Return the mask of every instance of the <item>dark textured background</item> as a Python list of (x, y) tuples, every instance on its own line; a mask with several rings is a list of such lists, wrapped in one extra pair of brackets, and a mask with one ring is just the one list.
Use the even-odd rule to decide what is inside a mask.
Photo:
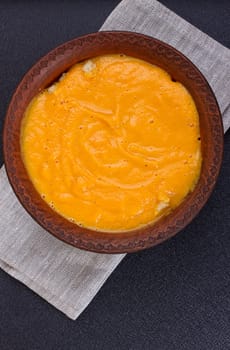
[[(44, 301), (30, 290), (0, 270), (0, 350), (89, 350), (93, 349), (118, 350), (207, 350), (230, 350), (230, 132), (225, 137), (225, 155), (222, 171), (216, 188), (208, 203), (197, 218), (185, 230), (169, 241), (152, 249), (127, 256), (112, 275), (83, 314), (76, 321), (72, 321)], [(1, 127), (10, 96), (23, 75), (38, 58), (57, 45), (76, 36), (98, 30), (109, 13), (118, 4), (120, 0), (30, 1), (8, 1), (0, 0), (0, 115)], [(186, 0), (161, 0), (164, 4), (225, 45), (230, 47), (230, 1)]]

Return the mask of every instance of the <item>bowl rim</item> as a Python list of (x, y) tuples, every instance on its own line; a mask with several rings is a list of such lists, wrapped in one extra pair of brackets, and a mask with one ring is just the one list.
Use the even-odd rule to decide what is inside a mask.
[[(160, 40), (143, 34), (125, 31), (102, 31), (81, 36), (65, 42), (50, 51), (36, 62), (26, 73), (18, 85), (10, 101), (5, 118), (3, 132), (3, 152), (6, 171), (9, 181), (17, 197), (22, 205), (35, 221), (51, 234), (63, 241), (81, 249), (102, 253), (122, 253), (133, 252), (151, 247), (162, 242), (171, 237), (188, 225), (204, 206), (212, 192), (217, 180), (221, 166), (223, 155), (223, 122), (216, 98), (208, 82), (200, 71), (186, 56), (176, 49)], [(33, 81), (44, 75), (48, 69), (50, 80), (49, 62), (53, 62), (53, 68), (59, 58), (61, 63), (67, 50), (84, 50), (85, 45), (91, 47), (95, 45), (108, 45), (111, 40), (115, 46), (121, 43), (129, 45), (140, 45), (139, 49), (158, 50), (157, 54), (161, 59), (174, 60), (192, 82), (196, 82), (209, 112), (210, 134), (212, 150), (212, 162), (204, 175), (202, 169), (200, 179), (194, 189), (172, 213), (153, 224), (149, 224), (143, 227), (128, 231), (116, 233), (98, 231), (82, 227), (72, 223), (51, 209), (43, 200), (33, 186), (26, 171), (18, 149), (18, 144), (15, 140), (20, 137), (20, 126), (17, 134), (14, 123), (20, 123), (24, 113), (22, 113), (19, 121), (16, 114), (20, 112), (20, 104)], [(39, 87), (35, 95), (44, 88)], [(76, 63), (82, 60), (75, 60)], [(20, 171), (17, 170), (20, 165)], [(201, 180), (203, 181), (200, 187)]]

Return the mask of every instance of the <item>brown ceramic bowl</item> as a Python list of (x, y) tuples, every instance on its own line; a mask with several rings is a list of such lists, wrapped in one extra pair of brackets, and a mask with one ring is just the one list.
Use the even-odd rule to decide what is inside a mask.
[[(119, 253), (132, 252), (153, 246), (169, 238), (185, 227), (197, 214), (204, 205), (211, 193), (216, 182), (222, 161), (223, 145), (223, 129), (221, 116), (216, 99), (206, 80), (197, 68), (182, 54), (175, 49), (160, 41), (150, 37), (129, 32), (99, 32), (71, 40), (53, 50), (35, 64), (24, 77), (15, 92), (10, 103), (6, 117), (4, 131), (4, 152), (5, 164), (9, 180), (20, 202), (33, 218), (49, 232), (58, 238), (78, 248), (104, 253)], [(161, 219), (157, 223), (127, 232), (113, 233), (99, 232), (80, 227), (70, 222), (52, 210), (41, 198), (33, 186), (28, 176), (20, 154), (20, 129), (24, 111), (33, 97), (40, 91), (51, 84), (65, 71), (75, 63), (92, 57), (111, 53), (122, 53), (142, 59), (159, 66), (168, 71), (172, 78), (179, 81), (187, 87), (194, 99), (200, 116), (201, 140), (203, 161), (200, 179), (193, 192), (189, 194), (183, 202), (169, 215)]]

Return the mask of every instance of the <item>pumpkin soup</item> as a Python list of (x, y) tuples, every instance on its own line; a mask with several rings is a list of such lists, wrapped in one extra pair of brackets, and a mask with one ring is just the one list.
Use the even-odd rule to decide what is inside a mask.
[(21, 131), (21, 150), (24, 163), (33, 184), (42, 197), (53, 209), (66, 218), (80, 225), (99, 230), (116, 231), (133, 229), (157, 220), (178, 206), (194, 187), (198, 180), (202, 163), (198, 112), (194, 102), (188, 91), (181, 83), (173, 81), (168, 73), (160, 68), (141, 60), (123, 55), (104, 55), (76, 64), (53, 85), (40, 93), (33, 99), (26, 111), (23, 119)]

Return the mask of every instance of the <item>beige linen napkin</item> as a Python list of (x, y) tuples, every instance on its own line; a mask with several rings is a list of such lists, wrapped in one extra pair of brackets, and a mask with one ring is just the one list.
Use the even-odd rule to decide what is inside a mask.
[[(35, 223), (18, 202), (9, 185), (4, 167), (0, 171), (0, 267), (14, 277), (18, 279), (72, 319), (76, 319), (89, 303), (125, 255), (108, 255), (92, 253), (79, 250), (56, 239)], [(230, 126), (230, 50), (220, 44), (185, 21), (155, 0), (123, 0), (108, 18), (101, 30), (126, 30), (144, 33), (160, 39), (172, 45), (189, 57), (199, 68), (207, 78), (217, 97), (222, 112), (225, 130)]]

